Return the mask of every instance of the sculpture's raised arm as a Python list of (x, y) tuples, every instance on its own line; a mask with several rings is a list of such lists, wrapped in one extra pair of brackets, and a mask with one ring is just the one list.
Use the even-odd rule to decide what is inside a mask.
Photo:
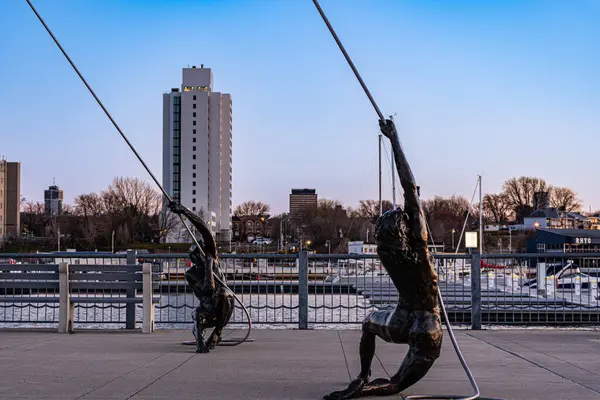
[(381, 131), (391, 142), (395, 162), (401, 185), (403, 189), (405, 202), (404, 207), (404, 212), (410, 217), (411, 231), (415, 238), (427, 241), (427, 232), (425, 219), (420, 205), (419, 194), (419, 187), (417, 186), (409, 164), (401, 147), (397, 132), (393, 121), (388, 119), (384, 122), (380, 120), (379, 122)]
[(202, 237), (204, 244), (204, 250), (208, 256), (215, 258), (217, 257), (216, 250), (216, 244), (209, 227), (204, 220), (190, 210), (184, 206), (180, 204), (172, 201), (169, 205), (169, 209), (176, 214), (180, 214), (184, 215), (199, 232)]

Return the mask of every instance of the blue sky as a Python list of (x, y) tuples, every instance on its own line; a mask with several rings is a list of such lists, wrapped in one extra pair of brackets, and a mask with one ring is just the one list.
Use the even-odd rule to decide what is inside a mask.
[[(385, 115), (395, 114), (401, 139), (424, 198), (461, 194), (470, 199), (478, 174), (482, 174), (484, 192), (498, 192), (506, 178), (523, 175), (543, 177), (554, 185), (572, 187), (588, 207), (600, 208), (600, 188), (597, 183), (597, 152), (600, 147), (600, 49), (600, 0), (555, 1), (323, 0), (319, 1)], [(233, 94), (233, 204), (252, 199), (270, 203), (274, 212), (285, 211), (291, 187), (315, 187), (320, 197), (336, 199), (355, 207), (360, 199), (378, 198), (377, 143), (378, 119), (310, 0), (250, 1), (34, 0), (33, 4), (157, 177), (161, 178), (161, 94), (180, 85), (182, 67), (202, 64), (213, 69), (215, 90)], [(0, 100), (0, 154), (22, 163), (22, 194), (31, 200), (42, 200), (44, 189), (55, 179), (69, 201), (78, 194), (103, 190), (116, 175), (149, 178), (24, 1), (0, 1), (0, 42), (2, 89)], [(384, 163), (384, 198), (392, 197), (388, 163)]]

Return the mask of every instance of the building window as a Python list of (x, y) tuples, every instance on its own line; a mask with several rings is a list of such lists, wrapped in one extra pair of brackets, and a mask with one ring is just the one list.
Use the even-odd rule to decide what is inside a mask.
[(193, 103), (193, 109), (196, 109), (196, 103)]
[(196, 143), (196, 137), (193, 137), (193, 143)]
[(193, 146), (193, 151), (196, 151), (196, 146)]
[(196, 95), (193, 95), (193, 99), (195, 102), (196, 98)]
[(208, 87), (207, 89), (207, 86), (198, 86), (197, 89), (199, 91), (207, 91)]
[(194, 119), (193, 123), (194, 127), (196, 125), (196, 121)]
[(184, 92), (195, 91), (195, 90), (194, 86), (184, 86)]
[(192, 204), (193, 202), (195, 205), (196, 201), (196, 198), (193, 198), (192, 200)]
[(193, 164), (192, 169), (195, 170), (196, 168), (196, 164)]
[(538, 242), (537, 247), (538, 252), (545, 252), (546, 248), (545, 247), (545, 243), (539, 243)]
[(195, 212), (196, 211), (196, 207), (193, 207), (192, 210), (193, 211)]
[(193, 195), (196, 195), (196, 191), (195, 188), (192, 192)]
[(193, 159), (196, 159), (196, 154), (193, 154)]
[(193, 129), (193, 134), (196, 134), (196, 129)]
[(193, 181), (192, 183), (192, 187), (193, 185), (195, 188), (196, 184), (196, 181)]
[(196, 178), (196, 174), (195, 171), (193, 174), (193, 178)]
[(195, 119), (196, 115), (196, 112), (193, 112), (193, 116)]

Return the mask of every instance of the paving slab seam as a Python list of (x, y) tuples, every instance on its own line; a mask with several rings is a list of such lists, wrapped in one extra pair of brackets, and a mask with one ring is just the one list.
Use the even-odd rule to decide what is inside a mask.
[(120, 375), (115, 378), (108, 381), (101, 385), (94, 388), (80, 396), (75, 398), (74, 400), (78, 400), (82, 399), (92, 393), (112, 383), (128, 375), (149, 365), (155, 361), (167, 355), (172, 353), (174, 349), (160, 355), (141, 365), (125, 373)]
[(352, 380), (352, 376), (349, 367), (349, 365), (344, 347), (340, 332), (339, 331), (337, 332), (339, 341), (341, 346), (342, 354), (343, 352), (344, 359), (346, 366), (348, 374), (350, 380)]
[(503, 348), (487, 341), (471, 334), (465, 333), (466, 335), (489, 345), (497, 349), (512, 355), (527, 362), (532, 364), (549, 372), (565, 380), (580, 386), (597, 394), (600, 395), (600, 392), (581, 383), (577, 382), (562, 375), (540, 364), (526, 358), (518, 354)]
[[(382, 362), (376, 352), (375, 355), (376, 358), (379, 362), (386, 375), (387, 375), (390, 380), (391, 380), (391, 377), (389, 373)], [(405, 400), (405, 396), (400, 392), (399, 391), (398, 396), (400, 396), (402, 400)]]
[(593, 375), (600, 376), (600, 374), (597, 373), (586, 369), (576, 365), (568, 361), (564, 360), (552, 355), (542, 351), (534, 349), (517, 342), (513, 342), (511, 341), (510, 343), (523, 347), (527, 349), (547, 356), (550, 357), (574, 367), (583, 371), (593, 374)]
[(190, 357), (189, 357), (178, 365), (163, 374), (150, 383), (126, 398), (126, 400), (128, 400), (132, 398), (143, 391), (174, 371), (181, 367), (193, 358), (199, 353), (192, 353)]

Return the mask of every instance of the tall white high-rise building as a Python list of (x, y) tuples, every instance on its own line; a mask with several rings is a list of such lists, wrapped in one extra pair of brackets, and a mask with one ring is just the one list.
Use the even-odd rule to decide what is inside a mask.
[[(183, 68), (183, 79), (181, 88), (172, 88), (171, 92), (163, 94), (163, 186), (172, 198), (203, 217), (211, 227), (214, 233), (221, 233), (223, 240), (227, 240), (231, 231), (232, 197), (232, 108), (231, 95), (213, 91), (212, 70), (202, 67)], [(176, 236), (170, 240), (179, 240)]]

